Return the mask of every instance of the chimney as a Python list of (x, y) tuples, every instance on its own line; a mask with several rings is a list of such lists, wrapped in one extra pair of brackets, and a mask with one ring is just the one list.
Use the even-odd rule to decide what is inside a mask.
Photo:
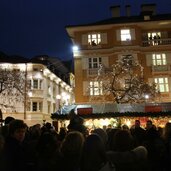
[(130, 5), (126, 5), (125, 8), (127, 18), (128, 17), (132, 16), (131, 15), (131, 6)]
[(120, 6), (111, 6), (110, 9), (112, 13), (112, 17), (116, 18), (121, 16), (120, 13)]
[(141, 7), (141, 14), (147, 13), (148, 12), (152, 14), (150, 15), (155, 15), (156, 13), (156, 4), (142, 4)]

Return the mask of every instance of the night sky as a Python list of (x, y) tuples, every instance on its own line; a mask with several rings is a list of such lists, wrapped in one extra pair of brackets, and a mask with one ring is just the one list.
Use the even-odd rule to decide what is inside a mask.
[(140, 5), (146, 3), (157, 3), (157, 13), (171, 13), (171, 0), (104, 0), (39, 0), (0, 0), (0, 50), (8, 55), (18, 55), (23, 56), (29, 58), (33, 57), (37, 55), (48, 55), (53, 57), (57, 57), (63, 60), (67, 60), (72, 59), (72, 44), (69, 38), (66, 33), (65, 26), (70, 25), (76, 25), (89, 23), (94, 22), (105, 19), (111, 17), (110, 6), (117, 5), (121, 5), (122, 11), (122, 15), (124, 15), (124, 9), (123, 11), (125, 5), (131, 5), (131, 14), (139, 14), (140, 9)]

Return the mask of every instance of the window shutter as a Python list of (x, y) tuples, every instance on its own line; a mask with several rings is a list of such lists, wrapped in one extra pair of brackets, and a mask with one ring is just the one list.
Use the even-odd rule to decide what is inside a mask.
[(166, 32), (161, 32), (161, 39), (168, 38), (168, 33)]
[(137, 54), (132, 54), (132, 55), (134, 58), (134, 60), (138, 60), (138, 58)]
[(116, 30), (116, 37), (117, 41), (121, 41), (121, 31), (120, 30)]
[(102, 57), (102, 63), (105, 67), (109, 67), (109, 62), (108, 57)]
[(154, 78), (148, 78), (148, 82), (149, 84), (153, 84), (154, 82)]
[(167, 64), (171, 64), (171, 53), (167, 53), (166, 56)]
[(147, 54), (146, 57), (146, 62), (147, 66), (152, 66), (152, 54)]
[(89, 82), (85, 81), (83, 81), (83, 94), (84, 96), (88, 96), (89, 94)]
[(131, 40), (135, 40), (135, 29), (130, 29), (131, 36)]
[(83, 34), (82, 37), (82, 45), (88, 45), (88, 35), (87, 34)]
[(102, 33), (101, 36), (101, 44), (107, 44), (107, 33)]
[(89, 68), (88, 65), (88, 58), (82, 58), (82, 69), (85, 70)]
[(123, 54), (118, 54), (118, 59), (116, 60), (120, 60), (122, 58)]

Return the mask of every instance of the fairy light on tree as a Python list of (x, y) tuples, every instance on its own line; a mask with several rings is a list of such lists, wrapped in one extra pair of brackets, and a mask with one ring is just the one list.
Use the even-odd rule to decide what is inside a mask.
[[(0, 106), (2, 110), (10, 109), (11, 111), (15, 111), (16, 107), (17, 104), (20, 103), (24, 104), (25, 99), (25, 95), (29, 93), (26, 92), (26, 90), (30, 90), (29, 89), (28, 85), (29, 87), (28, 80), (26, 84), (25, 71), (15, 70), (9, 67), (6, 68), (0, 67)], [(27, 89), (26, 87), (27, 85)]]
[[(103, 95), (102, 97), (104, 101), (112, 100), (117, 103), (141, 103), (149, 101), (154, 101), (156, 97), (157, 97), (161, 94), (157, 91), (155, 83), (150, 84), (144, 81), (143, 70), (143, 68), (139, 62), (131, 55), (125, 55), (127, 56), (123, 56), (115, 63), (117, 64), (113, 64), (111, 68), (106, 70), (103, 66), (102, 64), (98, 72), (98, 76), (95, 79), (95, 81), (102, 82), (103, 91)], [(98, 96), (93, 96), (92, 95), (91, 100), (95, 100)]]

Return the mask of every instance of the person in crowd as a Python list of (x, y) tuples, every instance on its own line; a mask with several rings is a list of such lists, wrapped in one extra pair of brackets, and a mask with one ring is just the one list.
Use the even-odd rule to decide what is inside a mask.
[(72, 171), (79, 171), (80, 167), (80, 162), (82, 151), (83, 144), (84, 142), (84, 138), (83, 134), (78, 131), (72, 131), (68, 133), (61, 144), (60, 150), (62, 157), (62, 162), (61, 170)]
[(81, 163), (81, 171), (115, 171), (115, 166), (110, 162), (108, 162), (106, 154), (105, 146), (103, 141), (102, 140), (99, 136), (99, 135), (94, 133), (90, 135), (85, 139), (85, 142), (83, 147)]
[(165, 125), (163, 133), (163, 136), (162, 136), (164, 140), (164, 142), (166, 146), (166, 170), (169, 170), (167, 171), (171, 170), (171, 123), (169, 122), (168, 121)]
[(84, 125), (84, 119), (76, 114), (74, 110), (75, 109), (72, 109), (69, 114), (68, 116), (70, 120), (70, 122), (68, 126), (68, 128), (67, 126), (69, 132), (72, 131), (78, 131), (84, 134), (84, 136), (87, 136), (88, 132), (87, 134), (87, 129)]
[(42, 128), (41, 127), (42, 131), (40, 132), (50, 132), (54, 130), (54, 128), (50, 122), (46, 122), (46, 124), (45, 122)]
[(0, 129), (0, 133), (4, 138), (5, 140), (7, 138), (8, 134), (9, 127), (9, 123), (14, 120), (16, 120), (12, 117), (11, 116), (7, 116), (4, 121), (4, 127), (3, 125)]
[(40, 137), (37, 144), (37, 164), (36, 166), (37, 170), (50, 171), (60, 170), (60, 167), (59, 163), (61, 162), (61, 156), (60, 156), (57, 137), (52, 133), (54, 132), (47, 131), (45, 132), (43, 132)]
[(91, 132), (99, 135), (99, 136), (102, 140), (106, 148), (107, 144), (108, 138), (108, 136), (105, 130), (101, 128), (97, 128), (95, 129)]
[(128, 126), (129, 125), (123, 124), (121, 127), (121, 129), (125, 130), (130, 131), (130, 130)]
[(0, 166), (3, 171), (4, 167), (3, 169), (3, 162), (4, 164), (3, 159), (3, 153), (5, 141), (4, 137), (1, 135), (0, 136)]
[(124, 130), (118, 129), (113, 138), (114, 140), (112, 151), (108, 151), (107, 153), (108, 159), (113, 162), (115, 166), (117, 171), (124, 171), (128, 170), (135, 171), (139, 171), (148, 170), (147, 163), (147, 150), (145, 147), (141, 146), (134, 148), (133, 143), (133, 138), (131, 134), (126, 130)]
[(62, 142), (67, 134), (67, 129), (65, 127), (61, 127), (59, 133), (59, 141)]
[(107, 131), (108, 138), (107, 145), (107, 150), (110, 151), (110, 150), (113, 151), (114, 150), (114, 146), (115, 140), (114, 141), (115, 133), (120, 129), (118, 128), (113, 128)]
[(156, 128), (153, 124), (151, 120), (148, 120), (146, 124), (146, 130), (145, 141), (144, 139), (143, 145), (147, 148), (148, 152), (148, 164), (151, 170), (159, 171), (163, 171), (165, 169), (166, 153), (166, 147), (163, 140), (160, 136)]
[(27, 127), (23, 120), (20, 120), (16, 119), (12, 121), (11, 121), (9, 125), (8, 136), (5, 141), (4, 150), (4, 157), (5, 171), (18, 171), (25, 170), (27, 166), (26, 165), (26, 159), (25, 161), (26, 156), (23, 145), (24, 137), (25, 139), (25, 134)]
[(154, 126), (151, 120), (147, 120), (146, 125), (146, 129), (147, 131), (151, 129), (152, 128), (153, 130)]
[(37, 158), (37, 153), (36, 149), (38, 141), (41, 135), (41, 126), (40, 124), (36, 124), (32, 126), (28, 129), (27, 134), (27, 135), (24, 141), (25, 145), (23, 146), (25, 146), (25, 150), (27, 155), (26, 156), (27, 163), (29, 171), (33, 170), (36, 166)]
[(131, 133), (135, 141), (135, 146), (143, 145), (141, 144), (143, 143), (145, 136), (145, 130), (141, 127), (140, 120), (135, 120), (135, 124), (133, 128), (129, 130), (131, 130)]

